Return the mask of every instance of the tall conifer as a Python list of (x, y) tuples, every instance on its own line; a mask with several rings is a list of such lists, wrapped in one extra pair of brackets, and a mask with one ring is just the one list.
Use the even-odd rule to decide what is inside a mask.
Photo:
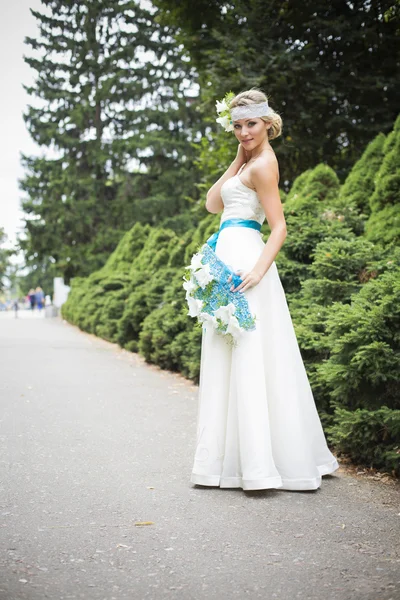
[(156, 222), (181, 210), (192, 184), (193, 170), (188, 170), (183, 178), (180, 167), (188, 163), (192, 155), (190, 123), (194, 113), (186, 97), (190, 67), (173, 40), (167, 27), (158, 25), (152, 11), (134, 0), (42, 0), (44, 11), (31, 11), (39, 23), (40, 35), (36, 38), (26, 38), (26, 42), (39, 56), (26, 56), (25, 61), (38, 72), (34, 85), (25, 88), (36, 101), (28, 109), (25, 119), (32, 138), (47, 151), (42, 157), (21, 157), (27, 172), (20, 185), (28, 197), (23, 202), (26, 218), (25, 239), (20, 241), (30, 264), (48, 258), (54, 269), (68, 280), (73, 276), (87, 274), (102, 265), (125, 231), (137, 220)]

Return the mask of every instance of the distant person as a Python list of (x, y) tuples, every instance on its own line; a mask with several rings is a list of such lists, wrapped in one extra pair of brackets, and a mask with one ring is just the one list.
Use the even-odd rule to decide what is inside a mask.
[(41, 287), (39, 285), (36, 289), (35, 293), (36, 303), (39, 310), (40, 312), (44, 306), (44, 302), (45, 296), (43, 291)]
[(13, 304), (13, 308), (15, 312), (15, 318), (18, 318), (18, 312), (19, 306), (18, 299), (14, 300)]
[(29, 303), (30, 301), (30, 306), (31, 310), (34, 310), (36, 303), (36, 294), (34, 289), (32, 288), (31, 288), (28, 293)]

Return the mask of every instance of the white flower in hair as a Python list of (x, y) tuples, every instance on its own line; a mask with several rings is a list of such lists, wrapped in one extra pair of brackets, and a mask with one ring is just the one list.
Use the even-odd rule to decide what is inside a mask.
[(216, 122), (220, 124), (224, 127), (225, 131), (233, 131), (234, 128), (229, 117), (228, 116), (224, 116), (216, 119)]
[(224, 98), (221, 102), (217, 100), (216, 103), (216, 110), (218, 114), (224, 111), (229, 110), (229, 108), (227, 104), (225, 99)]
[(229, 106), (235, 95), (233, 92), (228, 92), (225, 96), (221, 101), (216, 100), (216, 110), (219, 116), (216, 120), (225, 130), (229, 132), (234, 130), (231, 114)]

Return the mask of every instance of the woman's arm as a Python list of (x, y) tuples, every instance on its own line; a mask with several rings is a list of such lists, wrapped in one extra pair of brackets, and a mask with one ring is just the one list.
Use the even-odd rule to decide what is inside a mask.
[(236, 157), (229, 167), (216, 183), (210, 188), (208, 192), (205, 206), (208, 211), (215, 214), (223, 210), (224, 207), (221, 196), (221, 188), (224, 182), (235, 175), (236, 175), (240, 168), (246, 161), (245, 150), (240, 143), (239, 146)]
[(284, 216), (283, 207), (280, 198), (278, 184), (278, 178), (274, 161), (268, 161), (268, 168), (263, 163), (255, 164), (251, 172), (251, 179), (264, 210), (271, 232), (260, 256), (253, 268), (247, 275), (239, 286), (232, 291), (245, 290), (257, 284), (266, 273), (277, 255), (283, 244), (287, 235), (286, 222)]
[(252, 180), (265, 213), (271, 232), (263, 250), (258, 260), (253, 269), (262, 278), (268, 270), (282, 246), (286, 238), (287, 232), (283, 208), (279, 193), (278, 182), (275, 172), (271, 170), (272, 165), (267, 169), (261, 165), (255, 165), (252, 175)]

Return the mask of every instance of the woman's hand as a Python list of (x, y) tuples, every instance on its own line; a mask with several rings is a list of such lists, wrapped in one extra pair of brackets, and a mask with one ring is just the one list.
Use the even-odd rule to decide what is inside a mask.
[(247, 154), (245, 148), (239, 143), (237, 151), (237, 154), (234, 161), (235, 163), (238, 167), (239, 168), (248, 161)]
[[(242, 283), (235, 288), (232, 284), (230, 291), (234, 292), (238, 291), (243, 292), (250, 288), (255, 286), (261, 281), (262, 277), (260, 274), (253, 270), (246, 274), (241, 270), (238, 270), (234, 273), (242, 278)], [(232, 276), (228, 277), (228, 282), (232, 281)]]

